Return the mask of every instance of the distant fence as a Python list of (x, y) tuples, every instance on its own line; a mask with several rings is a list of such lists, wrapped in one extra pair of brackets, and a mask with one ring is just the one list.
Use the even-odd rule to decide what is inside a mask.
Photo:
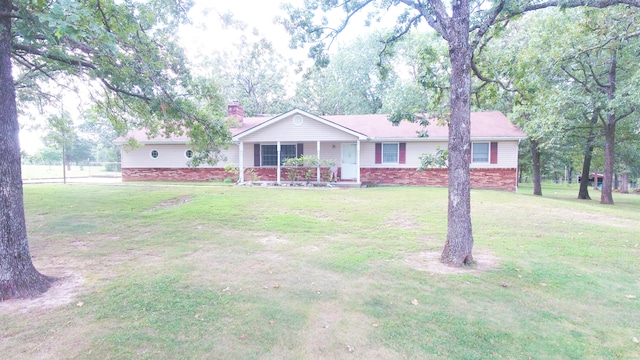
[(74, 178), (119, 178), (122, 176), (121, 169), (121, 164), (118, 162), (94, 162), (86, 163), (71, 164), (64, 168), (62, 164), (44, 165), (22, 165), (22, 176), (23, 180), (53, 179)]

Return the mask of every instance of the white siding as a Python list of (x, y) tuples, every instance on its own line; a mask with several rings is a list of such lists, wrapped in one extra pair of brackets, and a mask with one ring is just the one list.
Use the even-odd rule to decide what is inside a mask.
[(372, 168), (376, 167), (381, 168), (397, 167), (404, 168), (418, 168), (420, 164), (419, 156), (423, 154), (430, 154), (435, 153), (437, 147), (444, 148), (446, 149), (447, 143), (445, 142), (433, 142), (422, 141), (418, 142), (406, 142), (406, 164), (391, 164), (387, 163), (383, 164), (375, 164), (375, 142), (367, 142), (361, 144), (361, 167)]
[(519, 141), (504, 141), (502, 142), (498, 142), (498, 164), (494, 164), (501, 168), (517, 168), (518, 164), (518, 153)]
[[(129, 151), (122, 150), (122, 168), (186, 168), (188, 160), (185, 155), (186, 150), (190, 149), (188, 145), (173, 144), (169, 145), (145, 145)], [(238, 163), (238, 146), (231, 144), (228, 150), (223, 150), (222, 155), (228, 159), (219, 162), (215, 166), (207, 165), (203, 165), (199, 167), (223, 167), (228, 163)], [(154, 159), (151, 156), (151, 150), (158, 150), (158, 157)]]
[[(512, 140), (510, 141), (498, 141), (498, 160), (496, 164), (484, 163), (472, 163), (470, 168), (516, 168), (518, 165), (518, 140)], [(480, 141), (483, 142), (492, 142), (490, 141)]]
[[(171, 144), (173, 145), (147, 145), (128, 151), (122, 151), (122, 168), (186, 168), (188, 160), (185, 156), (185, 151), (190, 148), (186, 145)], [(420, 165), (419, 156), (424, 153), (434, 153), (438, 147), (446, 149), (448, 143), (430, 141), (406, 142), (406, 164), (375, 164), (375, 142), (363, 142), (361, 144), (361, 167), (372, 168), (378, 167), (383, 168), (395, 167), (408, 168), (416, 168)], [(517, 155), (518, 149), (518, 141), (499, 141), (498, 146), (498, 164), (482, 163), (472, 163), (471, 168), (516, 168), (518, 163)], [(356, 143), (354, 138), (347, 141), (321, 141), (320, 160), (330, 159), (335, 160), (339, 165), (341, 157), (341, 143)], [(221, 161), (214, 166), (204, 165), (199, 167), (217, 167), (221, 168), (230, 163), (239, 164), (239, 148), (238, 144), (231, 144), (228, 150), (223, 150), (222, 155), (226, 157), (226, 161)], [(317, 156), (317, 141), (282, 141), (282, 144), (291, 144), (304, 143), (304, 155)], [(244, 167), (254, 167), (254, 143), (244, 142)], [(150, 155), (152, 150), (157, 150), (159, 154), (158, 158), (154, 159)], [(261, 144), (276, 144), (272, 141), (266, 141)], [(313, 121), (305, 118), (305, 123)], [(314, 122), (327, 128), (327, 126), (314, 121)]]
[(321, 141), (355, 141), (356, 137), (341, 130), (337, 129), (313, 119), (304, 117), (302, 125), (295, 125), (293, 122), (293, 116), (291, 116), (258, 130), (255, 132), (241, 138), (244, 143), (274, 143), (277, 141), (295, 143), (320, 140)]

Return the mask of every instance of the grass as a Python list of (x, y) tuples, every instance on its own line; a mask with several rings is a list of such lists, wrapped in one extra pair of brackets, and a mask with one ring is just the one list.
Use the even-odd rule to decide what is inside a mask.
[(73, 297), (49, 306), (56, 288), (27, 309), (26, 302), (0, 302), (0, 352), (19, 359), (44, 358), (92, 358), (328, 359), (374, 358), (389, 359), (483, 359), (487, 358), (540, 359), (637, 359), (640, 315), (638, 259), (640, 196), (615, 194), (616, 205), (604, 206), (595, 201), (576, 201), (577, 187), (545, 185), (543, 197), (532, 196), (530, 186), (515, 193), (473, 190), (472, 197), (475, 254), (491, 254), (498, 260), (491, 271), (450, 274), (416, 270), (405, 259), (425, 251), (440, 251), (446, 237), (447, 189), (391, 187), (350, 189), (247, 188), (223, 186), (105, 186), (59, 185), (25, 185), (25, 201), (31, 251), (36, 267), (46, 274), (82, 280)]

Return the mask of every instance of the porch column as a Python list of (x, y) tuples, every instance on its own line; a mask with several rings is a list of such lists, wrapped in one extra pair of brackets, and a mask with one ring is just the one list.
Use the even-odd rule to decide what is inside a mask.
[(281, 145), (280, 141), (277, 141), (277, 184), (280, 185), (281, 183), (281, 166), (280, 162), (281, 156)]
[(317, 182), (320, 182), (321, 180), (321, 172), (320, 174), (321, 168), (321, 163), (320, 158), (321, 160), (320, 153), (320, 142), (318, 139), (317, 144), (317, 161), (318, 159), (317, 166)]
[(239, 155), (238, 164), (239, 178), (239, 182), (242, 183), (244, 182), (244, 142), (240, 141), (239, 146)]
[(361, 171), (360, 173), (361, 165), (361, 160), (360, 162), (361, 156), (361, 143), (359, 138), (357, 141), (357, 155), (356, 164), (357, 168), (356, 177), (356, 183), (361, 183)]

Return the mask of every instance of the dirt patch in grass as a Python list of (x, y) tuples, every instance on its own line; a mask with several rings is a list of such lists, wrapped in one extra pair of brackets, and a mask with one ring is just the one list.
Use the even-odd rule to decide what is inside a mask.
[(260, 243), (266, 245), (270, 245), (285, 244), (289, 242), (288, 240), (281, 238), (280, 238), (273, 234), (270, 235), (262, 237), (257, 241)]
[(67, 272), (62, 275), (58, 276), (56, 281), (52, 285), (48, 291), (37, 297), (29, 299), (11, 299), (0, 302), (0, 313), (4, 314), (33, 312), (34, 310), (39, 311), (46, 311), (57, 307), (64, 306), (74, 303), (77, 295), (83, 288), (84, 279), (81, 275), (71, 272)]
[(432, 250), (409, 255), (403, 261), (410, 267), (420, 271), (424, 271), (436, 274), (461, 274), (478, 273), (496, 269), (499, 264), (499, 259), (495, 256), (491, 254), (482, 252), (473, 252), (474, 263), (470, 266), (454, 267), (448, 266), (440, 262), (441, 250)]
[(192, 200), (194, 196), (183, 196), (175, 198), (174, 198), (167, 200), (161, 202), (154, 207), (150, 209), (146, 210), (142, 212), (144, 214), (149, 213), (168, 208), (178, 206), (182, 204), (186, 203)]
[(384, 221), (384, 225), (388, 226), (389, 227), (399, 228), (407, 230), (410, 230), (418, 228), (418, 226), (412, 219), (399, 215), (401, 216), (396, 216), (389, 218)]
[(377, 359), (401, 359), (400, 355), (381, 345), (370, 340), (372, 332), (380, 331), (379, 326), (374, 320), (360, 313), (345, 312), (340, 303), (336, 302), (323, 302), (313, 308), (309, 323), (303, 334), (303, 347), (305, 351), (305, 357), (309, 359)]

